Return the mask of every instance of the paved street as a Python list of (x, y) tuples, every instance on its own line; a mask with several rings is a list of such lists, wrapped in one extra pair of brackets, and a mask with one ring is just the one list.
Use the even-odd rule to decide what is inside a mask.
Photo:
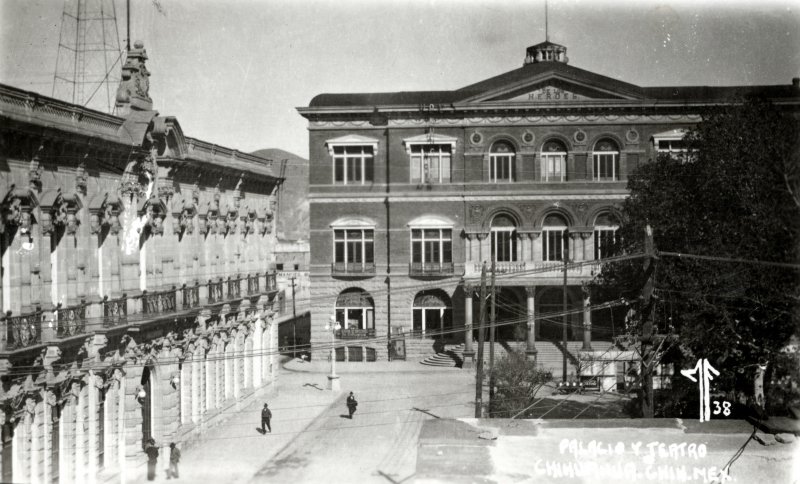
[[(474, 380), (472, 372), (455, 369), (425, 367), (416, 362), (396, 362), (371, 365), (340, 365), (342, 392), (336, 394), (326, 390), (326, 365), (299, 366), (303, 371), (281, 370), (277, 395), (269, 396), (232, 415), (227, 422), (209, 430), (203, 440), (183, 450), (179, 482), (219, 482), (234, 483), (257, 482), (337, 483), (366, 482), (386, 483), (402, 481), (413, 473), (415, 468), (417, 438), (422, 421), (438, 417), (468, 417), (473, 414)], [(261, 408), (266, 399), (273, 413), (273, 433), (264, 435), (259, 432)], [(344, 401), (350, 391), (354, 392), (359, 402), (358, 410), (352, 421), (348, 419)], [(157, 483), (166, 481), (167, 455), (162, 455), (159, 460)], [(135, 482), (147, 482), (143, 476)]]
[[(377, 371), (373, 373), (345, 373), (342, 377), (342, 393), (333, 407), (329, 408), (301, 435), (262, 468), (251, 482), (257, 483), (268, 482), (387, 483), (404, 481), (413, 475), (416, 463), (417, 439), (423, 421), (439, 417), (448, 418), (473, 416), (474, 378), (471, 372), (450, 369), (435, 371), (405, 372), (393, 374)], [(352, 421), (347, 418), (345, 399), (349, 391), (354, 391), (360, 406)], [(418, 369), (419, 363), (393, 363), (396, 368), (401, 365), (406, 369)]]

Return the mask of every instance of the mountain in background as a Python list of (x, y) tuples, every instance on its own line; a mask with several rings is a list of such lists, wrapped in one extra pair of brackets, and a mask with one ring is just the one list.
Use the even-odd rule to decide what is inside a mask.
[(308, 164), (307, 160), (287, 151), (275, 148), (269, 148), (256, 151), (252, 154), (273, 160), (273, 171), (276, 175), (280, 174), (282, 160), (287, 160), (284, 175), (285, 180), (282, 187), (279, 191), (277, 221), (277, 237), (282, 240), (309, 240)]

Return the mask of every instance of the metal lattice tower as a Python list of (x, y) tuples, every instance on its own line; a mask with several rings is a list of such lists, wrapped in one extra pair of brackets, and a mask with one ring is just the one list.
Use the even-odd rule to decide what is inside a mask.
[(69, 102), (109, 113), (113, 110), (116, 91), (119, 81), (124, 54), (120, 47), (114, 0), (65, 0), (64, 4), (53, 85), (53, 97)]

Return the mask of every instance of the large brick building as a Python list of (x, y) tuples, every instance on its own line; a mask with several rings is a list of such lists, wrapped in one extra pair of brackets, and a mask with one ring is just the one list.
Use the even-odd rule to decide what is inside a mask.
[(562, 327), (561, 317), (539, 320), (541, 315), (562, 309), (563, 259), (571, 261), (567, 274), (569, 351), (603, 351), (612, 345), (608, 314), (590, 309), (581, 285), (593, 276), (609, 242), (614, 239), (619, 204), (626, 196), (626, 181), (633, 170), (663, 151), (680, 150), (684, 130), (698, 122), (704, 106), (730, 102), (737, 96), (759, 94), (781, 104), (800, 102), (797, 78), (787, 85), (723, 87), (692, 86), (642, 87), (568, 65), (565, 47), (547, 41), (527, 48), (522, 67), (453, 91), (320, 94), (298, 112), (308, 119), (310, 163), (312, 318), (312, 345), (330, 345), (331, 335), (325, 328), (332, 315), (345, 329), (336, 334), (338, 359), (386, 359), (388, 337), (404, 338), (409, 356), (421, 345), (430, 352), (430, 339), (424, 336), (444, 332), (451, 341), (466, 343), (467, 356), (474, 348), (472, 338), (462, 338), (478, 320), (476, 288), (482, 262), (496, 259), (498, 267), (498, 339), (518, 342), (532, 355), (538, 353), (540, 362), (560, 368)]
[(0, 334), (0, 421), (2, 425), (1, 482), (99, 482), (113, 478), (123, 482), (140, 478), (146, 458), (142, 445), (152, 437), (158, 446), (186, 442), (254, 398), (257, 390), (274, 383), (277, 367), (277, 324), (282, 302), (273, 267), (275, 189), (281, 182), (266, 159), (184, 136), (176, 118), (154, 112), (149, 96), (145, 49), (138, 43), (128, 54), (117, 99), (118, 115), (109, 115), (0, 84), (0, 240), (2, 276)]

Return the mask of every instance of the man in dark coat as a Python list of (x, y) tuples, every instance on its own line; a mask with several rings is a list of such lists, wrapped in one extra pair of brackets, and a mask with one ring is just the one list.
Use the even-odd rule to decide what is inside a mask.
[(347, 398), (347, 405), (349, 413), (349, 417), (351, 420), (353, 415), (356, 410), (358, 402), (356, 400), (352, 391)]
[(155, 479), (157, 460), (159, 453), (158, 447), (155, 444), (154, 439), (150, 438), (146, 443), (144, 451), (148, 458), (148, 462), (147, 479), (151, 481)]
[(271, 434), (271, 428), (270, 421), (272, 417), (272, 414), (268, 407), (268, 403), (265, 403), (263, 408), (261, 412), (261, 427), (262, 433), (266, 434), (265, 427)]
[(167, 476), (168, 479), (172, 477), (179, 478), (178, 464), (180, 460), (181, 454), (180, 450), (176, 446), (176, 445), (173, 441), (170, 445), (170, 461)]

